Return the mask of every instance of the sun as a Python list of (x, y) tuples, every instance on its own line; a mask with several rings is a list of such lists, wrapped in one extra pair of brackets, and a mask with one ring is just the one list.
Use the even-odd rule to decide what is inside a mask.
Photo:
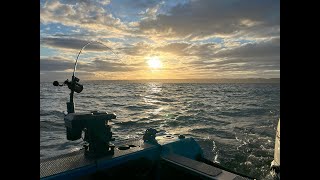
[(150, 68), (157, 69), (162, 67), (162, 64), (160, 59), (158, 58), (160, 57), (153, 56), (151, 57), (149, 57), (147, 62)]

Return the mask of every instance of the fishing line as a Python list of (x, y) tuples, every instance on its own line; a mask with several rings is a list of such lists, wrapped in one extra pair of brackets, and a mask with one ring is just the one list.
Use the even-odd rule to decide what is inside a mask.
[(75, 76), (75, 73), (77, 65), (78, 59), (80, 55), (85, 48), (87, 46), (93, 43), (97, 43), (105, 47), (109, 50), (119, 59), (121, 59), (118, 55), (118, 54), (113, 51), (113, 49), (98, 41), (91, 41), (89, 42), (82, 47), (79, 52), (76, 59), (74, 67), (73, 76)]

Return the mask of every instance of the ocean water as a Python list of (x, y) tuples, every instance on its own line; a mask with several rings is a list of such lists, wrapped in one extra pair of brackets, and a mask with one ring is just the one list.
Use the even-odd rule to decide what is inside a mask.
[[(141, 137), (147, 128), (154, 128), (164, 133), (181, 134), (195, 138), (203, 148), (206, 158), (235, 171), (260, 179), (271, 179), (269, 167), (273, 159), (275, 136), (277, 123), (280, 116), (280, 84), (254, 84), (188, 83), (135, 82), (125, 81), (83, 81), (84, 89), (80, 94), (75, 93), (75, 112), (87, 112), (95, 110), (104, 111), (117, 114), (117, 119), (112, 121), (112, 129), (116, 140)], [(72, 141), (67, 141), (62, 111), (66, 111), (66, 103), (69, 99), (69, 89), (65, 87), (55, 87), (51, 83), (40, 83), (40, 159), (46, 158), (80, 149), (83, 144), (82, 140)]]

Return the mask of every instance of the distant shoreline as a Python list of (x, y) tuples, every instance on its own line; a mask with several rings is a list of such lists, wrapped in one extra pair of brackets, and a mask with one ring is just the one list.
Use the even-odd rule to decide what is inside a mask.
[[(272, 83), (279, 84), (280, 82), (280, 78), (272, 78), (268, 79), (260, 78), (249, 78), (247, 79), (148, 79), (128, 80), (82, 80), (82, 82), (101, 82), (105, 81), (114, 82), (128, 82), (137, 83), (152, 82), (171, 83)], [(49, 81), (40, 81), (40, 83), (44, 83)]]

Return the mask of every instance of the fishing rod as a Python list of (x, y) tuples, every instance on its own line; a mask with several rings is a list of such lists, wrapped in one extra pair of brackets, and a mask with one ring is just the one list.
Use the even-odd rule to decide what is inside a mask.
[(78, 60), (80, 55), (85, 48), (89, 45), (93, 43), (96, 43), (101, 45), (105, 47), (109, 50), (115, 55), (119, 58), (118, 54), (113, 51), (113, 49), (98, 41), (91, 41), (87, 43), (82, 47), (77, 55), (74, 66), (73, 71), (72, 78), (70, 82), (67, 78), (67, 80), (65, 80), (63, 84), (61, 84), (57, 81), (54, 81), (53, 84), (55, 86), (60, 86), (67, 85), (70, 90), (71, 90), (70, 95), (70, 100), (71, 101), (67, 102), (67, 110), (68, 114), (70, 113), (74, 113), (74, 104), (73, 100), (74, 92), (80, 93), (83, 89), (83, 85), (82, 85), (79, 83), (80, 79), (75, 76), (76, 69)]
[(89, 42), (82, 47), (79, 52), (76, 59), (74, 67), (73, 76), (75, 75), (76, 68), (78, 60), (79, 57), (82, 52), (86, 46), (87, 46), (93, 43), (97, 43), (101, 45), (102, 45), (108, 49), (115, 55), (120, 59), (117, 53), (114, 52), (113, 49), (98, 41), (91, 41)]

